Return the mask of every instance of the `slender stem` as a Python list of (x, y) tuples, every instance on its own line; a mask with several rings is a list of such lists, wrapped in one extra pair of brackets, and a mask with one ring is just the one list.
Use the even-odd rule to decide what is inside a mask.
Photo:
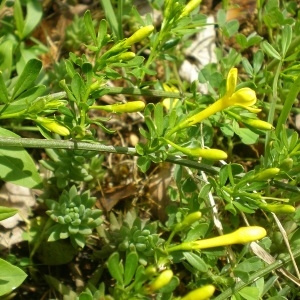
[[(279, 260), (260, 270), (249, 276), (249, 280), (246, 282), (241, 281), (234, 286), (235, 287), (231, 287), (226, 290), (221, 294), (214, 298), (214, 300), (223, 300), (228, 299), (235, 293), (239, 291), (245, 287), (250, 285), (256, 281), (260, 278), (267, 275), (273, 271), (274, 271), (280, 268), (285, 264), (291, 261), (291, 259), (290, 255), (286, 255), (283, 259)], [(298, 249), (293, 252), (293, 257), (296, 258), (300, 255), (300, 249)]]
[[(274, 119), (276, 106), (278, 95), (278, 82), (281, 69), (283, 61), (280, 61), (277, 67), (275, 75), (273, 81), (272, 89), (273, 91), (271, 100), (270, 105), (270, 107), (268, 115), (268, 123), (273, 124)], [(271, 132), (267, 132), (266, 135), (265, 145), (265, 149), (264, 162), (265, 166), (268, 166), (268, 162), (270, 151), (270, 145), (269, 145), (271, 138)]]
[[(137, 156), (138, 155), (135, 148), (129, 147), (113, 146), (105, 145), (98, 143), (79, 142), (75, 141), (67, 140), (50, 140), (42, 139), (24, 138), (20, 138), (0, 137), (0, 147), (35, 148), (69, 149), (70, 150), (84, 150), (124, 154)], [(182, 159), (182, 158), (169, 155), (165, 161), (176, 164), (203, 171), (211, 175), (218, 175), (220, 172), (220, 168), (188, 159)], [(273, 180), (270, 185), (295, 193), (300, 193), (300, 187), (295, 186), (282, 182)], [(243, 178), (243, 174), (240, 174), (235, 177)]]
[[(105, 87), (106, 90), (107, 88), (107, 94), (109, 95), (122, 94), (126, 95), (143, 96), (148, 97), (169, 98), (186, 98), (191, 97), (194, 95), (191, 93), (182, 93), (172, 92), (157, 90), (151, 90), (134, 88), (112, 87)], [(62, 99), (66, 97), (66, 93), (64, 92), (58, 92), (60, 93), (55, 93), (47, 96), (49, 100), (54, 99)], [(37, 98), (45, 98), (45, 96)]]
[(282, 131), (282, 127), (286, 121), (291, 111), (293, 105), (298, 94), (300, 90), (300, 76), (298, 76), (294, 83), (291, 85), (288, 93), (286, 98), (280, 115), (278, 119), (275, 132), (277, 137), (279, 136), (281, 131)]

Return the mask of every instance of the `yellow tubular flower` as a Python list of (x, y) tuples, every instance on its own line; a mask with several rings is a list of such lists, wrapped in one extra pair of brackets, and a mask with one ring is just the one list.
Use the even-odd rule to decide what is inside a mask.
[(154, 28), (154, 26), (153, 25), (150, 25), (142, 27), (139, 29), (128, 38), (125, 41), (124, 46), (127, 47), (128, 47), (132, 45), (141, 41), (146, 38), (153, 32)]
[(158, 277), (151, 283), (150, 288), (151, 291), (156, 291), (167, 285), (171, 280), (173, 276), (173, 274), (172, 270), (165, 270), (161, 273), (160, 273)]
[(210, 116), (231, 106), (240, 106), (247, 109), (251, 106), (255, 104), (257, 100), (255, 91), (247, 87), (236, 91), (235, 92), (237, 80), (237, 68), (232, 68), (229, 72), (227, 77), (226, 88), (226, 94), (221, 98), (211, 105), (202, 111), (194, 115), (183, 121), (173, 128), (168, 134), (168, 136), (172, 135), (172, 134), (181, 129), (189, 127), (198, 123), (202, 121)]
[(57, 121), (43, 117), (39, 117), (39, 115), (35, 120), (35, 121), (47, 130), (51, 132), (56, 133), (62, 136), (68, 136), (70, 133), (69, 129), (57, 122)]
[(214, 294), (215, 288), (213, 285), (207, 285), (200, 288), (194, 290), (190, 292), (182, 298), (180, 299), (183, 300), (205, 300), (209, 298)]
[(243, 244), (261, 239), (267, 235), (266, 231), (263, 227), (255, 226), (250, 226), (248, 227), (242, 227), (232, 233), (212, 238), (189, 242), (182, 243), (178, 245), (171, 247), (167, 249), (168, 252), (177, 251), (182, 251), (197, 250), (211, 248), (215, 247), (226, 246), (234, 244)]
[(227, 153), (221, 150), (217, 149), (213, 149), (193, 148), (188, 148), (182, 147), (176, 144), (169, 140), (165, 139), (165, 141), (176, 149), (189, 156), (196, 157), (201, 157), (205, 159), (212, 160), (222, 160), (227, 159), (228, 156)]
[(190, 13), (203, 1), (201, 0), (192, 0), (187, 3), (187, 4), (184, 8), (179, 18), (181, 18), (188, 15)]
[(145, 107), (145, 103), (142, 101), (133, 101), (122, 104), (116, 104), (99, 106), (95, 105), (96, 106), (90, 106), (89, 109), (96, 109), (103, 110), (108, 112), (117, 113), (129, 113), (142, 111)]

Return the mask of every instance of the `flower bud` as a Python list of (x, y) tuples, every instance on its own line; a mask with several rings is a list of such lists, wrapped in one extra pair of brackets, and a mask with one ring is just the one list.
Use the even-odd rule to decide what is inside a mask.
[(133, 52), (125, 52), (120, 54), (119, 54), (111, 57), (106, 60), (108, 62), (113, 62), (128, 61), (134, 58), (135, 57), (135, 53)]
[(186, 216), (183, 221), (177, 224), (176, 225), (174, 229), (175, 232), (177, 232), (191, 225), (195, 222), (199, 220), (200, 219), (202, 215), (201, 212), (197, 211), (198, 212), (194, 212)]
[(169, 140), (165, 139), (165, 141), (176, 149), (189, 156), (197, 157), (201, 157), (205, 159), (212, 160), (222, 160), (227, 159), (227, 153), (224, 152), (224, 151), (217, 149), (213, 149), (193, 148), (188, 148), (182, 147), (176, 144)]
[(255, 175), (254, 176), (251, 180), (256, 181), (263, 181), (271, 179), (275, 177), (280, 171), (280, 169), (278, 168), (269, 168), (260, 172)]
[(243, 244), (254, 241), (258, 240), (266, 236), (266, 231), (263, 227), (255, 226), (250, 226), (248, 227), (242, 227), (232, 233), (208, 239), (206, 239), (190, 242), (182, 243), (178, 245), (171, 247), (166, 250), (169, 252), (176, 251), (180, 251), (197, 250), (211, 248), (215, 247), (226, 246), (234, 244)]
[(154, 26), (153, 25), (150, 25), (142, 27), (135, 32), (135, 33), (125, 40), (124, 46), (127, 47), (131, 46), (132, 45), (141, 41), (146, 38), (153, 32), (154, 28)]
[(269, 123), (261, 120), (253, 119), (247, 119), (246, 121), (244, 120), (243, 122), (248, 125), (256, 129), (263, 130), (272, 130), (275, 128)]
[(150, 285), (150, 290), (152, 291), (156, 291), (167, 285), (171, 280), (173, 276), (173, 274), (172, 270), (164, 270), (163, 272), (159, 274), (159, 275)]
[(194, 290), (190, 292), (182, 298), (180, 299), (183, 300), (205, 300), (209, 298), (214, 294), (215, 288), (213, 285), (207, 285), (200, 288)]
[(203, 1), (201, 0), (192, 0), (187, 3), (187, 4), (184, 8), (180, 16), (180, 18), (181, 18), (188, 15), (191, 12)]
[(89, 110), (90, 109), (100, 109), (108, 112), (117, 113), (129, 113), (142, 111), (145, 107), (145, 103), (142, 101), (134, 101), (123, 104), (117, 104), (98, 106), (90, 106)]
[(43, 117), (39, 117), (39, 115), (35, 120), (36, 122), (47, 130), (58, 134), (62, 136), (68, 136), (70, 133), (69, 129), (66, 127), (57, 122), (57, 121)]
[(264, 210), (265, 211), (276, 213), (294, 213), (296, 209), (292, 205), (282, 204), (267, 204), (263, 203), (259, 205), (260, 209)]

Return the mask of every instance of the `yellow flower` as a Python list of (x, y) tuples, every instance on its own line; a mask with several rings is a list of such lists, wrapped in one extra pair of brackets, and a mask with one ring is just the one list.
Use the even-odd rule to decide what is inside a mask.
[(187, 3), (187, 4), (184, 8), (179, 18), (181, 18), (188, 15), (191, 12), (195, 9), (196, 9), (197, 5), (198, 7), (199, 5), (202, 1), (203, 0), (192, 0)]
[(257, 100), (255, 91), (247, 87), (236, 91), (237, 77), (237, 68), (232, 68), (229, 72), (227, 77), (226, 88), (226, 92), (224, 96), (208, 107), (202, 111), (188, 118), (180, 123), (171, 130), (168, 134), (168, 136), (172, 135), (172, 134), (181, 129), (189, 127), (198, 123), (212, 115), (227, 108), (231, 106), (240, 106), (247, 109), (251, 109), (250, 107), (255, 104)]
[(150, 288), (151, 291), (156, 291), (167, 285), (171, 280), (173, 276), (173, 274), (172, 270), (165, 270), (161, 273), (160, 273), (158, 277), (151, 283)]
[(117, 104), (106, 105), (100, 106), (96, 105), (94, 106), (90, 106), (89, 109), (96, 109), (103, 110), (108, 112), (117, 113), (129, 113), (142, 111), (145, 107), (145, 103), (142, 101), (133, 101), (129, 102), (121, 104), (115, 103)]
[(255, 226), (251, 226), (247, 227), (241, 227), (235, 231), (231, 233), (220, 236), (207, 239), (200, 240), (189, 242), (185, 242), (175, 246), (173, 246), (167, 249), (168, 252), (177, 251), (183, 251), (198, 250), (216, 247), (232, 245), (233, 244), (243, 244), (247, 243), (261, 239), (266, 236), (267, 232), (263, 227)]
[(180, 299), (183, 300), (205, 300), (209, 298), (214, 294), (215, 288), (213, 285), (206, 285), (202, 287), (194, 290), (190, 292), (182, 298)]
[(69, 129), (62, 125), (56, 121), (52, 119), (50, 119), (43, 117), (38, 116), (35, 121), (47, 130), (58, 134), (62, 136), (68, 136), (70, 133)]

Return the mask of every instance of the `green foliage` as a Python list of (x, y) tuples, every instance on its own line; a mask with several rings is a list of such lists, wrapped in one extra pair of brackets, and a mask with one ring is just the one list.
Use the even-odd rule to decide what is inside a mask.
[(58, 201), (47, 199), (46, 203), (49, 208), (47, 212), (51, 219), (56, 223), (48, 229), (50, 233), (48, 240), (50, 242), (59, 240), (69, 238), (73, 246), (84, 248), (86, 237), (92, 234), (92, 229), (98, 226), (102, 223), (102, 219), (100, 217), (102, 213), (101, 210), (93, 209), (96, 199), (90, 197), (89, 192), (87, 191), (79, 195), (75, 186), (72, 186), (68, 192), (64, 190)]
[[(154, 25), (151, 15), (141, 17), (131, 1), (100, 1), (104, 11), (104, 18), (98, 20), (93, 11), (87, 10), (82, 17), (76, 16), (67, 28), (62, 50), (70, 51), (67, 57), (59, 60), (50, 71), (43, 66), (41, 54), (51, 50), (35, 38), (33, 32), (38, 28), (44, 12), (40, 2), (15, 0), (2, 3), (13, 13), (4, 15), (0, 30), (0, 160), (2, 180), (33, 189), (41, 189), (37, 210), (30, 217), (26, 238), (30, 244), (29, 264), (22, 266), (34, 281), (38, 259), (49, 267), (63, 265), (85, 257), (90, 262), (77, 264), (82, 267), (93, 261), (93, 272), (75, 293), (70, 284), (62, 284), (56, 275), (44, 277), (48, 285), (67, 299), (91, 300), (96, 299), (180, 299), (189, 292), (208, 285), (219, 291), (214, 299), (297, 299), (299, 295), (296, 278), (299, 255), (299, 216), (300, 150), (299, 135), (291, 119), (292, 114), (299, 114), (298, 97), (300, 86), (299, 41), (300, 25), (296, 1), (258, 1), (253, 31), (248, 35), (238, 20), (228, 20), (226, 0), (216, 14), (216, 25), (206, 23), (207, 16), (198, 12), (199, 1), (152, 1), (151, 5), (163, 13), (160, 27)], [(211, 25), (219, 32), (215, 62), (201, 67), (194, 83), (181, 82), (178, 70), (184, 58), (184, 49), (194, 34)], [(138, 156), (129, 172), (134, 175), (134, 184), (125, 178), (120, 188), (134, 186), (136, 194), (133, 202), (118, 203), (113, 212), (104, 213), (96, 207), (97, 196), (110, 200), (105, 188), (115, 188), (107, 170), (113, 173), (114, 159), (96, 151), (106, 151), (123, 155)], [(0, 295), (6, 295), (22, 284), (27, 275), (10, 262), (11, 256), (0, 259)], [(123, 127), (114, 126), (110, 121), (122, 114), (122, 125), (127, 123), (126, 114), (138, 112), (143, 120), (129, 124), (134, 135), (141, 134), (135, 148), (120, 147)], [(28, 136), (27, 129), (43, 140), (46, 149), (40, 153), (26, 151), (23, 146), (43, 147), (24, 137)], [(131, 95), (130, 102), (102, 104), (102, 97), (114, 94)], [(258, 236), (250, 232), (236, 239), (237, 232), (247, 224), (263, 233)], [(0, 220), (13, 216), (17, 210), (0, 206)], [(198, 84), (206, 85), (207, 94), (199, 93)], [(249, 245), (230, 245), (233, 236), (236, 244), (254, 241)], [(171, 200), (165, 205), (165, 195), (168, 191)], [(157, 217), (152, 207), (155, 203), (159, 207)], [(151, 181), (153, 173), (157, 178), (153, 189)], [(281, 278), (274, 271), (283, 272)], [(20, 130), (20, 135), (15, 135), (14, 130)]]
[(15, 289), (17, 287), (22, 284), (22, 282), (26, 279), (27, 275), (26, 273), (19, 268), (9, 263), (2, 259), (0, 259), (0, 266), (1, 270), (0, 281), (0, 296), (2, 296), (9, 293)]

